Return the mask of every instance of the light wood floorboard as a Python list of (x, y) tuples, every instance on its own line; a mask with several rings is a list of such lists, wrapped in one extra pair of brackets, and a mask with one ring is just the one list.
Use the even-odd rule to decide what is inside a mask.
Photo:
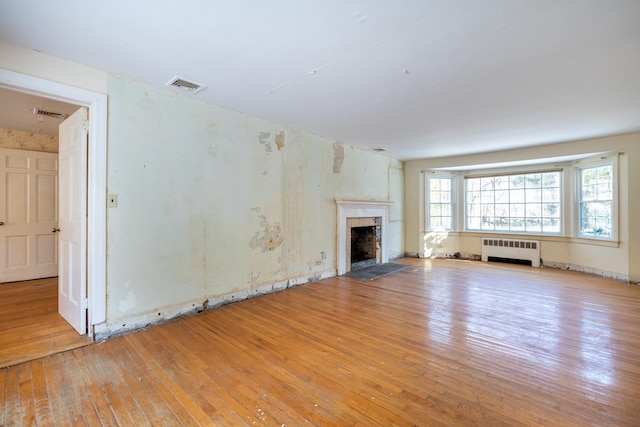
[(640, 414), (640, 287), (574, 272), (454, 260), (401, 259), (407, 268), (363, 283), (339, 276), (223, 307), (92, 345), (0, 370), (0, 425), (59, 425), (174, 426), (179, 425), (364, 426), (639, 426)]
[(0, 283), (0, 368), (17, 364), (90, 344), (91, 340), (86, 336), (81, 336), (57, 313), (57, 278), (47, 278), (20, 282)]

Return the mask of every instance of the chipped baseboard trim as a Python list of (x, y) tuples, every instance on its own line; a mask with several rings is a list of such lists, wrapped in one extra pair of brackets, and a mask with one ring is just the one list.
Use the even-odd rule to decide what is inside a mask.
[[(540, 267), (574, 271), (628, 283), (637, 285), (640, 284), (640, 276), (632, 276), (583, 266), (565, 263), (551, 262), (544, 261)], [(465, 253), (442, 253), (431, 256), (432, 259), (455, 259), (479, 261), (482, 259), (480, 255)], [(406, 257), (427, 258), (417, 253), (405, 253)]]
[(404, 255), (404, 257), (417, 258), (421, 258), (420, 253), (414, 252), (405, 252)]
[(428, 257), (422, 254), (418, 253), (406, 253), (405, 256), (418, 258), (425, 259), (454, 259), (467, 260), (480, 261), (482, 256), (474, 254), (456, 252), (454, 253), (440, 253), (434, 254)]
[(208, 298), (202, 301), (186, 303), (139, 315), (100, 324), (94, 325), (93, 334), (94, 341), (101, 341), (138, 330), (157, 325), (182, 317), (198, 314), (211, 309), (256, 297), (276, 292), (297, 286), (336, 276), (336, 270), (327, 270), (321, 272), (294, 278), (255, 288), (248, 289), (225, 295)]
[(607, 271), (594, 268), (571, 264), (567, 263), (549, 262), (544, 261), (541, 265), (541, 267), (573, 271), (580, 272), (605, 278), (634, 284), (638, 284), (638, 279), (628, 275)]

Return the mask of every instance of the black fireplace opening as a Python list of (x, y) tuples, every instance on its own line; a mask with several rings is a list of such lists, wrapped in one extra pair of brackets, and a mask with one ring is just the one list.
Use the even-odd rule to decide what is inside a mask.
[(378, 245), (377, 226), (363, 226), (361, 227), (351, 227), (351, 270), (355, 270), (377, 264), (377, 247)]

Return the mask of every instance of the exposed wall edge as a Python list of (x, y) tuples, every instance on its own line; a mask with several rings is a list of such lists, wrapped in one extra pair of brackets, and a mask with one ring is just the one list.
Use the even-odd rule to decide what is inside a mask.
[(276, 292), (296, 286), (314, 282), (336, 276), (336, 270), (328, 270), (321, 272), (285, 280), (256, 288), (248, 289), (226, 295), (209, 298), (203, 301), (186, 303), (174, 306), (142, 315), (122, 319), (112, 322), (106, 322), (94, 326), (93, 335), (94, 341), (101, 341), (138, 330), (157, 325), (182, 317), (194, 315), (212, 309), (233, 303)]
[(426, 257), (419, 254), (417, 254), (417, 258), (446, 259), (458, 259), (462, 260), (481, 261), (481, 255), (479, 255), (468, 253), (454, 252), (456, 253), (439, 253), (435, 254), (430, 257)]
[(575, 271), (589, 274), (615, 280), (634, 284), (638, 284), (638, 279), (628, 275), (596, 269), (594, 268), (571, 264), (566, 263), (548, 262), (543, 262), (541, 267)]
[[(636, 276), (631, 276), (623, 274), (596, 269), (594, 268), (571, 264), (554, 262), (543, 262), (540, 267), (574, 271), (580, 272), (605, 278), (632, 284), (640, 284), (640, 277)], [(479, 261), (481, 259), (480, 255), (461, 253), (455, 253), (453, 254), (437, 254), (430, 258), (439, 259), (458, 259)], [(425, 258), (415, 253), (406, 253), (405, 255), (410, 257)]]

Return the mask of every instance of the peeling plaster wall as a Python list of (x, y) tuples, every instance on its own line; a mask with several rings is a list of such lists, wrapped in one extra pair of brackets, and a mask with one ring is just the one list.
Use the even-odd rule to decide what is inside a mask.
[(311, 275), (336, 274), (336, 198), (392, 200), (389, 236), (390, 257), (398, 257), (404, 252), (403, 193), (403, 163), (378, 154), (214, 106), (190, 98), (111, 76), (108, 82), (109, 108), (108, 193), (118, 194), (118, 207), (108, 209), (108, 294), (107, 316), (110, 323), (224, 295), (240, 293), (267, 285)]
[(104, 337), (185, 313), (200, 311), (210, 306), (332, 275), (336, 273), (336, 198), (392, 201), (388, 237), (391, 259), (404, 254), (403, 196), (404, 192), (403, 163), (369, 151), (203, 103), (198, 100), (109, 75), (104, 72), (0, 41), (0, 68), (108, 95), (107, 187), (104, 194), (118, 194), (118, 207), (107, 209), (106, 323), (95, 326), (97, 333)]
[(4, 129), (0, 129), (0, 148), (15, 149), (54, 153), (58, 153), (58, 137), (21, 131)]
[[(619, 186), (618, 190), (619, 200), (619, 243), (612, 245), (600, 243), (586, 239), (576, 239), (560, 236), (536, 236), (541, 242), (541, 256), (545, 264), (562, 268), (572, 268), (636, 282), (640, 281), (640, 222), (637, 215), (640, 209), (640, 132), (624, 135), (614, 136), (554, 144), (517, 150), (511, 150), (482, 154), (405, 162), (406, 179), (405, 183), (406, 197), (405, 201), (406, 241), (406, 249), (409, 254), (418, 254), (422, 252), (424, 229), (424, 189), (422, 171), (437, 168), (487, 164), (532, 159), (536, 159), (602, 152), (620, 152), (624, 154), (619, 157)], [(490, 233), (459, 232), (450, 234), (446, 243), (447, 250), (470, 255), (479, 255), (481, 251), (481, 237)]]

